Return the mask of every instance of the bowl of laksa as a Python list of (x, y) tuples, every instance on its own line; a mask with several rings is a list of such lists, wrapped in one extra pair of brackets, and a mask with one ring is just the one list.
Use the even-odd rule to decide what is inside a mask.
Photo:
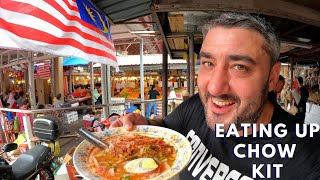
[(104, 151), (94, 146), (85, 140), (79, 144), (74, 153), (73, 158), (74, 165), (79, 174), (85, 179), (96, 180), (100, 179), (119, 180), (142, 180), (146, 179), (159, 180), (169, 179), (176, 176), (181, 171), (184, 169), (190, 159), (192, 150), (189, 142), (184, 136), (177, 132), (166, 128), (154, 126), (135, 126), (133, 131), (127, 131), (123, 128), (117, 128), (109, 129), (105, 131), (96, 133), (94, 134), (110, 145)]

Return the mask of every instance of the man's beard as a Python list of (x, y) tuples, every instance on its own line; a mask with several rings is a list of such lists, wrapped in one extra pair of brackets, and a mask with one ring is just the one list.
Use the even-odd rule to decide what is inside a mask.
[[(236, 126), (238, 130), (241, 129), (241, 124), (243, 123), (247, 123), (252, 124), (257, 122), (263, 110), (265, 104), (266, 104), (268, 93), (268, 81), (266, 81), (258, 97), (253, 97), (253, 98), (240, 114), (236, 114), (238, 112), (235, 112), (236, 115), (235, 119), (232, 121)], [(204, 100), (201, 91), (200, 94), (201, 100), (204, 106), (205, 113), (207, 125), (211, 128), (214, 129), (214, 127), (210, 127), (210, 119), (208, 116), (208, 110), (207, 103), (210, 98), (215, 98), (227, 101), (233, 101), (239, 105), (241, 102), (240, 98), (237, 96), (228, 94), (224, 94), (219, 96), (215, 96), (211, 95), (207, 90), (204, 95)], [(219, 116), (223, 116), (221, 114), (213, 113), (213, 118), (219, 118)], [(228, 127), (225, 123), (225, 131), (226, 129), (227, 131)]]

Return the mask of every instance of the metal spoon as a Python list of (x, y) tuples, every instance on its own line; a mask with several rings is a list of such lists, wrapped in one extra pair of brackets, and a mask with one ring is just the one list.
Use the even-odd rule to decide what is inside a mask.
[(92, 133), (85, 129), (85, 128), (82, 127), (75, 131), (80, 135), (80, 136), (98, 148), (102, 150), (104, 150), (109, 147), (109, 145), (103, 141), (98, 137), (96, 136)]
[[(146, 173), (158, 168), (158, 166), (155, 161), (151, 158), (139, 158), (127, 162), (125, 166), (126, 171), (127, 171), (130, 173)], [(105, 149), (109, 147), (109, 145), (93, 134), (84, 128), (83, 127), (75, 131), (79, 134), (79, 135), (98, 148), (104, 151)], [(148, 164), (153, 166), (150, 167), (143, 167), (145, 161)]]

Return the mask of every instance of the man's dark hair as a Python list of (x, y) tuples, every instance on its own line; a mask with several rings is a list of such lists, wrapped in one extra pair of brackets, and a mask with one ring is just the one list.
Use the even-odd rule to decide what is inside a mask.
[(59, 94), (55, 97), (58, 99), (60, 99), (61, 98), (61, 94)]
[(29, 104), (29, 100), (28, 99), (24, 99), (22, 103), (22, 105), (28, 105)]
[(45, 105), (41, 104), (39, 104), (38, 107), (38, 109), (45, 109)]
[(151, 90), (152, 90), (156, 87), (154, 85), (151, 85)]
[(262, 35), (264, 37), (265, 41), (262, 48), (266, 51), (269, 56), (271, 60), (271, 66), (275, 64), (279, 57), (280, 51), (280, 40), (279, 36), (276, 32), (272, 26), (263, 19), (257, 16), (254, 16), (247, 13), (226, 12), (221, 14), (217, 16), (206, 24), (207, 25), (203, 26), (202, 32), (204, 37), (207, 35), (208, 31), (216, 27), (233, 28), (242, 28), (255, 31)]
[(297, 79), (298, 79), (299, 84), (303, 85), (303, 79), (300, 75)]
[(279, 79), (280, 81), (284, 81), (285, 80), (283, 76), (281, 75), (279, 75)]
[(24, 96), (24, 92), (22, 91), (20, 91), (19, 94), (20, 97)]

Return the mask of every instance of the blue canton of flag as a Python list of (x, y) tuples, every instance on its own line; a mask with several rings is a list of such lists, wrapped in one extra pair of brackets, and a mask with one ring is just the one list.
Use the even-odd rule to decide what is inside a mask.
[(96, 27), (107, 37), (111, 40), (112, 40), (109, 24), (105, 15), (101, 12), (93, 5), (87, 0), (76, 0), (77, 5), (79, 10), (80, 15), (82, 20)]

